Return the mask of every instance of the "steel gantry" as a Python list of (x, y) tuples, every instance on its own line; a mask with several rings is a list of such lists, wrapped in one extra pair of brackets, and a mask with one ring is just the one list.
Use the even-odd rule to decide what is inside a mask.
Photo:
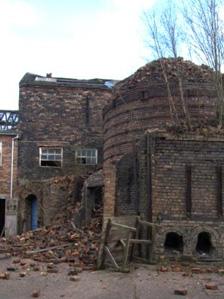
[(18, 111), (14, 110), (0, 110), (0, 132), (10, 131), (11, 130), (16, 129), (16, 127), (18, 123), (19, 118), (18, 115)]

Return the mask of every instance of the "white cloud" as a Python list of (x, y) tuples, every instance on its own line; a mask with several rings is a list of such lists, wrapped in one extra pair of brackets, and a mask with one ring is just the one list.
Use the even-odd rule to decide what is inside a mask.
[(36, 9), (35, 10), (34, 6), (25, 1), (21, 0), (0, 0), (0, 26), (1, 30), (3, 28), (8, 30), (12, 30), (17, 27), (23, 27), (37, 25), (40, 20), (40, 16)]
[[(43, 74), (47, 72), (52, 72), (54, 76), (60, 76), (78, 78), (87, 78), (96, 77), (120, 79), (128, 76), (144, 63), (143, 38), (143, 24), (140, 18), (142, 11), (152, 5), (154, 1), (144, 0), (134, 0), (130, 1), (126, 0), (106, 0), (106, 5), (93, 13), (88, 11), (83, 15), (75, 15), (71, 18), (63, 18), (64, 24), (61, 20), (54, 20), (48, 15), (37, 6), (25, 0), (0, 0), (0, 35), (1, 39), (0, 56), (0, 63), (1, 67), (0, 78), (1, 85), (0, 94), (0, 109), (18, 108), (16, 104), (18, 97), (18, 83), (26, 71)], [(33, 34), (28, 35), (26, 30), (33, 32)]]

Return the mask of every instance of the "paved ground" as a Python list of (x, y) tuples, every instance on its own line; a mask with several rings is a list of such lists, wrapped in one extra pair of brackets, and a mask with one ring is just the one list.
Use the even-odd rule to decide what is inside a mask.
[[(10, 272), (10, 280), (4, 280), (0, 279), (0, 299), (25, 299), (32, 298), (32, 291), (37, 290), (41, 292), (39, 298), (46, 299), (55, 299), (59, 298), (70, 299), (116, 299), (120, 298), (135, 299), (169, 299), (174, 298), (178, 299), (182, 298), (195, 299), (205, 299), (209, 298), (218, 299), (224, 298), (224, 276), (217, 273), (194, 274), (185, 276), (182, 272), (162, 272), (156, 271), (155, 267), (149, 266), (138, 266), (129, 273), (125, 274), (106, 271), (86, 271), (79, 274), (79, 281), (70, 281), (68, 274), (69, 266), (66, 264), (57, 265), (59, 273), (48, 273), (47, 276), (43, 276), (46, 270), (46, 265), (40, 265), (39, 271), (28, 270), (29, 260), (24, 267), (27, 274), (22, 278), (18, 275), (22, 271), (21, 266), (13, 265), (11, 259), (4, 260), (0, 260), (0, 272), (4, 272), (11, 265), (18, 267), (18, 271)], [(189, 291), (186, 296), (174, 295), (174, 289), (185, 288)], [(218, 290), (205, 290), (205, 284), (209, 282), (213, 282), (218, 285)]]

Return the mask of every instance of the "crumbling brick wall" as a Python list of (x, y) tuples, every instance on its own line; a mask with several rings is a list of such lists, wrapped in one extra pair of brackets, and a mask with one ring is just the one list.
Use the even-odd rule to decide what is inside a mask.
[[(20, 117), (19, 129), (20, 135), (18, 155), (19, 183), (19, 189), (29, 190), (30, 194), (34, 194), (46, 211), (50, 200), (51, 205), (57, 207), (61, 197), (59, 190), (53, 191), (51, 187), (47, 193), (47, 180), (57, 177), (78, 176), (87, 175), (95, 171), (100, 168), (102, 163), (103, 129), (102, 108), (109, 103), (111, 96), (111, 89), (105, 85), (106, 80), (82, 80), (40, 77), (36, 75), (26, 74), (20, 83), (20, 97), (19, 101)], [(52, 147), (63, 148), (63, 156), (62, 167), (41, 167), (39, 163), (39, 147)], [(79, 164), (76, 159), (76, 151), (81, 148), (82, 149), (98, 149), (98, 161), (97, 165)], [(25, 204), (20, 204), (21, 218), (25, 217)], [(46, 216), (41, 223), (43, 224), (50, 223)], [(25, 200), (25, 197), (21, 195), (19, 200)], [(52, 196), (53, 192), (58, 195)]]
[(33, 182), (29, 182), (24, 185), (20, 186), (17, 191), (20, 199), (18, 211), (19, 232), (25, 231), (31, 229), (29, 221), (30, 215), (30, 210), (27, 204), (26, 200), (28, 196), (32, 194), (37, 197), (38, 222), (39, 226), (48, 225), (55, 222), (62, 211), (67, 209), (68, 206), (74, 205), (81, 200), (81, 190), (85, 177), (69, 176), (62, 177), (55, 177), (50, 179), (39, 181)]
[[(174, 123), (171, 117), (166, 85), (163, 78), (159, 61), (153, 62), (138, 70), (135, 74), (120, 82), (115, 86), (113, 101), (104, 108), (104, 174), (105, 190), (104, 213), (105, 218), (117, 216), (122, 217), (140, 215), (147, 220), (158, 224), (153, 251), (157, 258), (166, 254), (170, 244), (182, 239), (181, 250), (177, 248), (173, 250), (183, 255), (200, 256), (201, 251), (210, 257), (219, 258), (224, 258), (223, 211), (223, 173), (222, 166), (224, 161), (223, 149), (224, 139), (219, 130), (215, 130), (217, 97), (212, 80), (212, 70), (203, 66), (199, 67), (189, 62), (185, 62), (180, 59), (164, 59), (172, 96), (180, 122)], [(184, 116), (178, 79), (182, 79), (182, 89), (192, 127), (187, 127)], [(207, 242), (208, 248), (200, 249)], [(203, 241), (199, 243), (201, 236)]]
[[(113, 216), (116, 210), (116, 195), (117, 189), (116, 182), (118, 182), (117, 169), (119, 162), (125, 155), (136, 151), (136, 144), (142, 137), (147, 129), (165, 128), (174, 125), (171, 116), (166, 84), (162, 75), (161, 68), (159, 61), (155, 61), (146, 65), (131, 76), (115, 85), (112, 102), (104, 108), (104, 162), (105, 184), (105, 210), (108, 216)], [(212, 71), (208, 68), (196, 66), (195, 64), (181, 60), (165, 59), (167, 66), (167, 73), (173, 100), (176, 106), (178, 116), (181, 121), (184, 119), (178, 82), (180, 76), (182, 79), (182, 88), (192, 126), (206, 126), (209, 122), (213, 122), (216, 116), (216, 102), (217, 98), (212, 80)], [(114, 169), (114, 173), (112, 175), (112, 169)]]

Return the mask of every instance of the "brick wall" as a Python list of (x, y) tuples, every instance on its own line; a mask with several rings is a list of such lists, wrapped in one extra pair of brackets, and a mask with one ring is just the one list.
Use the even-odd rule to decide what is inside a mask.
[[(183, 237), (183, 252), (181, 253), (174, 250), (176, 258), (181, 254), (199, 257), (201, 253), (196, 250), (199, 234), (204, 233), (209, 234), (213, 250), (205, 255), (211, 258), (224, 258), (224, 243), (223, 224), (224, 191), (223, 187), (224, 181), (223, 171), (224, 157), (224, 139), (220, 136), (205, 137), (201, 136), (176, 136), (168, 134), (156, 133), (149, 133), (142, 138), (136, 153), (125, 155), (116, 165), (117, 167), (115, 172), (117, 176), (115, 208), (116, 216), (140, 215), (146, 219), (158, 224), (156, 231), (155, 240), (153, 247), (154, 256), (157, 260), (162, 256), (168, 254), (164, 246), (167, 234), (171, 232)], [(186, 171), (187, 167), (191, 167), (191, 175), (189, 179)], [(188, 205), (189, 195), (191, 204), (190, 212)], [(136, 154), (137, 156), (137, 167), (134, 165)], [(131, 173), (134, 176), (129, 180)], [(137, 177), (134, 171), (137, 170)], [(188, 190), (189, 186), (190, 179), (190, 190)]]
[[(182, 140), (156, 139), (152, 155), (152, 201), (153, 219), (156, 220), (159, 215), (165, 218), (172, 219), (182, 219), (187, 217), (186, 212), (186, 190), (187, 186), (186, 175), (186, 166), (190, 166), (191, 168), (191, 218), (196, 219), (214, 220), (218, 218), (219, 213), (218, 209), (217, 188), (218, 183), (217, 172), (217, 167), (222, 167), (224, 160), (224, 141), (219, 140), (215, 141), (190, 139)], [(224, 182), (224, 178), (222, 177), (223, 183)]]
[[(2, 144), (2, 164), (0, 167), (0, 198), (5, 200), (5, 211), (1, 211), (1, 218), (5, 213), (4, 222), (5, 226), (4, 228), (4, 232), (6, 236), (11, 235), (15, 235), (17, 232), (17, 197), (16, 193), (17, 179), (17, 139), (12, 140), (17, 135), (13, 134), (5, 134), (0, 134), (0, 141)], [(12, 167), (12, 142), (14, 143), (13, 162), (13, 170)], [(12, 197), (11, 194), (11, 171), (13, 171), (12, 184)]]
[[(80, 172), (80, 166), (75, 165), (75, 150), (79, 147), (97, 148), (99, 151), (99, 162), (101, 162), (102, 152), (102, 110), (106, 103), (110, 100), (111, 90), (103, 90), (79, 88), (73, 88), (41, 86), (22, 86), (20, 89), (20, 127), (21, 139), (19, 143), (19, 169), (20, 177), (31, 180), (42, 179), (60, 175), (74, 174), (75, 171)], [(59, 169), (55, 168), (47, 168), (39, 167), (39, 146), (56, 146), (63, 147), (64, 153), (63, 168)], [(81, 172), (86, 170), (86, 166), (81, 168)], [(88, 101), (88, 112), (87, 109), (87, 99)]]
[[(30, 229), (30, 218), (26, 203), (27, 197), (32, 194), (37, 198), (38, 204), (38, 221), (39, 225), (50, 224), (55, 214), (68, 199), (77, 200), (76, 192), (70, 192), (71, 187), (67, 187), (67, 178), (70, 178), (70, 185), (77, 189), (75, 183), (78, 177), (86, 178), (90, 174), (98, 169), (102, 166), (103, 126), (102, 109), (110, 101), (111, 95), (111, 90), (102, 84), (94, 83), (90, 87), (88, 81), (78, 85), (77, 80), (69, 79), (65, 83), (37, 82), (33, 79), (33, 75), (25, 75), (25, 82), (23, 78), (20, 84), (20, 97), (19, 104), (20, 116), (19, 131), (21, 136), (19, 141), (18, 156), (18, 167), (19, 177), (18, 192), (20, 200), (19, 207), (19, 231)], [(45, 167), (39, 165), (39, 147), (58, 147), (63, 149), (63, 158), (62, 167)], [(79, 164), (76, 160), (75, 155), (77, 149), (82, 149), (91, 148), (98, 150), (98, 165), (92, 165)], [(60, 182), (60, 176), (63, 181), (58, 185), (53, 183), (55, 179)]]
[[(6, 135), (0, 134), (0, 141), (2, 144), (2, 164), (0, 167), (0, 192), (1, 196), (5, 196), (6, 200), (10, 198), (10, 192), (11, 172), (11, 165), (12, 145), (12, 138), (16, 137), (14, 136), (16, 135)], [(14, 162), (13, 173), (14, 171), (13, 182), (15, 188), (16, 179), (17, 175), (17, 142), (15, 142), (14, 153)]]

